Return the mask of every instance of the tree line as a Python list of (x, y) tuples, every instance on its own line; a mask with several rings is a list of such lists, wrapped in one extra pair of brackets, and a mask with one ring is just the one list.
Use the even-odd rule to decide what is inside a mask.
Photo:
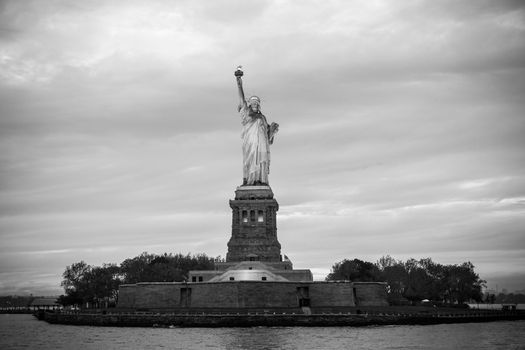
[(461, 264), (445, 265), (434, 262), (431, 258), (416, 260), (411, 258), (406, 261), (397, 260), (388, 255), (381, 258), (375, 263), (368, 262), (357, 259), (350, 260), (346, 259), (333, 265), (331, 272), (326, 278), (327, 281), (344, 280), (368, 282), (375, 281), (382, 281), (387, 283), (388, 300), (392, 304), (400, 304), (408, 302), (414, 303), (427, 299), (436, 303), (459, 304), (470, 301), (481, 302), (483, 298), (482, 289), (487, 281), (482, 280), (474, 270), (474, 265), (470, 262), (465, 262)]
[(144, 252), (138, 256), (124, 260), (120, 265), (114, 264), (104, 264), (100, 266), (92, 266), (83, 261), (78, 262), (66, 267), (61, 284), (66, 294), (60, 296), (58, 300), (63, 306), (76, 305), (88, 305), (92, 307), (106, 307), (111, 306), (118, 300), (118, 289), (121, 284), (132, 284), (140, 282), (181, 282), (186, 280), (190, 270), (213, 270), (215, 262), (220, 261), (220, 257), (209, 257), (205, 254), (190, 255), (165, 253), (161, 255), (151, 254)]
[[(434, 262), (429, 258), (417, 260), (411, 258), (406, 261), (397, 260), (389, 256), (384, 256), (375, 263), (368, 262), (357, 259), (350, 260), (346, 259), (333, 265), (330, 274), (326, 277), (326, 281), (345, 280), (359, 282), (387, 282), (388, 299), (391, 304), (414, 303), (426, 299), (439, 303), (458, 304), (470, 301), (483, 302), (482, 290), (486, 282), (478, 277), (471, 262), (465, 262), (461, 264), (445, 265)], [(72, 305), (89, 305), (93, 307), (106, 307), (117, 302), (120, 284), (132, 284), (140, 282), (181, 282), (187, 280), (189, 270), (213, 270), (216, 262), (222, 261), (221, 257), (210, 257), (205, 254), (166, 254), (158, 255), (145, 252), (138, 256), (124, 260), (119, 264), (104, 264), (100, 266), (93, 266), (81, 261), (66, 267), (61, 284), (66, 294), (59, 296), (59, 303), (65, 306)]]
[(492, 294), (487, 292), (484, 296), (484, 302), (494, 304), (494, 303), (499, 304), (525, 304), (525, 294), (521, 293), (503, 293), (501, 292), (497, 294)]

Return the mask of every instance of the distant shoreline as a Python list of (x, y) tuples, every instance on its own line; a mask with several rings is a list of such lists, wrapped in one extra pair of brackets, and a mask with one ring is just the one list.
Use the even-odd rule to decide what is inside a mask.
[(26, 309), (15, 309), (11, 310), (0, 310), (0, 314), (35, 314), (36, 310)]

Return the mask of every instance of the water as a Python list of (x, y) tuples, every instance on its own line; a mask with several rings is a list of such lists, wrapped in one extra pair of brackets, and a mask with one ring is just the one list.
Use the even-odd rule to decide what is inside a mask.
[(525, 321), (511, 321), (423, 326), (384, 326), (355, 328), (349, 327), (319, 327), (307, 328), (301, 327), (208, 328), (130, 328), (51, 325), (37, 320), (32, 315), (12, 315), (0, 314), (0, 349), (72, 349), (76, 350), (91, 349), (314, 349), (478, 349), (525, 349)]

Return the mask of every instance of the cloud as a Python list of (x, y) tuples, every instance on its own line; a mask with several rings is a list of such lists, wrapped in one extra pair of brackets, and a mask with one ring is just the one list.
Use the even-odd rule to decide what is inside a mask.
[[(303, 1), (300, 6), (286, 1), (231, 1), (212, 3), (201, 1), (53, 2), (1, 2), (0, 15), (0, 209), (1, 265), (18, 292), (30, 287), (15, 278), (17, 270), (44, 291), (58, 285), (64, 267), (81, 258), (89, 263), (118, 262), (143, 252), (205, 252), (213, 256), (225, 254), (231, 221), (228, 200), (241, 179), (240, 124), (236, 113), (237, 95), (233, 69), (242, 63), (246, 93), (261, 95), (264, 115), (281, 126), (272, 149), (271, 184), (281, 209), (278, 214), (279, 241), (297, 267), (312, 268), (321, 280), (335, 261), (355, 257), (371, 261), (386, 253), (401, 258), (430, 256), (441, 263), (459, 263), (470, 256), (481, 274), (496, 278), (506, 266), (516, 266), (517, 256), (523, 248), (524, 148), (523, 98), (525, 10), (520, 1), (437, 2), (413, 1), (401, 4), (382, 2)], [(4, 284), (0, 290), (15, 290)]]

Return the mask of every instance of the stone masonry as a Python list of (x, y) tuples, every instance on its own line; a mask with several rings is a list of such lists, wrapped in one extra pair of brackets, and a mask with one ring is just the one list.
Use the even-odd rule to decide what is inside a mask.
[(273, 197), (273, 192), (269, 186), (240, 186), (235, 192), (235, 199), (230, 201), (230, 206), (232, 209), (232, 236), (228, 243), (228, 250), (225, 262), (257, 261), (268, 262), (278, 262), (282, 261), (281, 250), (281, 246), (277, 239), (276, 214), (279, 207), (277, 202)]

